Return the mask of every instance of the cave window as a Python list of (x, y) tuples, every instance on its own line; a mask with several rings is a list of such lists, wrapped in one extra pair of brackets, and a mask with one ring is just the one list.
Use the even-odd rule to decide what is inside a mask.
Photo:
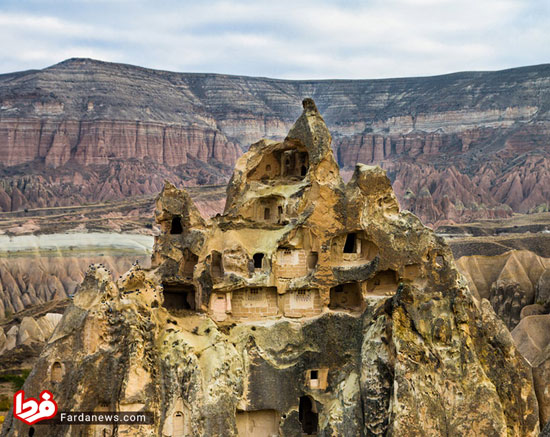
[(170, 234), (181, 234), (183, 233), (183, 229), (181, 221), (181, 216), (177, 215), (179, 216), (174, 216), (172, 219), (171, 225)]
[(195, 288), (191, 285), (179, 285), (163, 284), (163, 289), (164, 301), (163, 306), (169, 310), (195, 310)]
[(310, 252), (307, 259), (308, 269), (311, 270), (315, 269), (317, 265), (318, 259), (318, 253), (316, 252)]
[(304, 165), (302, 165), (301, 170), (301, 176), (306, 176), (307, 172), (307, 167)]
[(63, 371), (62, 366), (59, 361), (58, 363), (57, 361), (53, 363), (51, 370), (51, 381), (54, 383), (60, 383), (63, 377)]
[(311, 380), (317, 380), (318, 378), (318, 371), (316, 370), (311, 370), (310, 377)]
[(214, 251), (212, 254), (211, 274), (215, 277), (222, 277), (224, 274), (222, 262), (222, 256), (220, 252)]
[(34, 436), (35, 432), (35, 428), (34, 427), (30, 427), (28, 432), (28, 436), (30, 437)]
[(347, 235), (343, 251), (345, 253), (356, 253), (357, 234), (355, 233), (351, 233)]
[(194, 268), (198, 261), (198, 256), (189, 251), (188, 251), (185, 256), (184, 267), (183, 272), (186, 277), (191, 277), (193, 276)]
[(271, 213), (270, 212), (270, 208), (265, 208), (264, 211), (264, 220), (269, 220), (270, 218)]
[(253, 255), (254, 264), (254, 268), (257, 269), (261, 269), (264, 256), (264, 254), (262, 253), (257, 253)]
[(340, 284), (330, 289), (330, 300), (329, 309), (336, 309), (355, 310), (360, 308), (362, 300), (361, 295), (361, 287), (359, 283), (348, 283), (344, 284)]
[(299, 402), (299, 420), (301, 424), (302, 430), (305, 435), (316, 435), (318, 428), (318, 414), (314, 411), (315, 409), (312, 401), (309, 396), (301, 396)]

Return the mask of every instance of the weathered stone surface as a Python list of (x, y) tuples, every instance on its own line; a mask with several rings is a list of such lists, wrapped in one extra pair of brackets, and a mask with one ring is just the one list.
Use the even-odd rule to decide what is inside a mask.
[[(283, 142), (264, 140), (255, 144), (238, 160), (229, 186), (225, 213), (204, 221), (187, 194), (167, 184), (158, 199), (156, 218), (163, 232), (156, 238), (152, 269), (143, 269), (137, 264), (116, 281), (103, 266), (92, 266), (24, 385), (27, 395), (35, 396), (46, 386), (51, 389), (61, 409), (96, 411), (103, 408), (154, 411), (157, 419), (153, 426), (116, 427), (118, 435), (264, 436), (268, 435), (369, 436), (538, 436), (539, 416), (530, 367), (519, 353), (505, 324), (496, 316), (487, 299), (476, 301), (455, 266), (449, 247), (409, 211), (401, 211), (384, 169), (358, 164), (349, 183), (343, 183), (330, 147), (331, 137), (312, 99), (304, 100), (304, 111)], [(9, 414), (2, 433), (11, 436), (27, 432), (27, 427)], [(77, 429), (43, 425), (40, 429), (52, 436), (72, 436)], [(82, 432), (100, 432), (100, 428), (78, 427)]]
[(536, 286), (536, 295), (535, 299), (537, 303), (544, 306), (546, 309), (550, 311), (550, 267), (541, 275)]

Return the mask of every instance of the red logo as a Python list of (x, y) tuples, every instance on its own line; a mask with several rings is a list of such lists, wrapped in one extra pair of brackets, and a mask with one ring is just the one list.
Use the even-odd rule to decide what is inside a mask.
[(14, 410), (13, 415), (20, 420), (27, 424), (31, 425), (39, 421), (51, 418), (56, 415), (58, 408), (57, 403), (53, 400), (53, 396), (51, 392), (47, 390), (43, 390), (40, 394), (40, 402), (33, 398), (24, 399), (24, 390), (20, 390), (14, 394)]

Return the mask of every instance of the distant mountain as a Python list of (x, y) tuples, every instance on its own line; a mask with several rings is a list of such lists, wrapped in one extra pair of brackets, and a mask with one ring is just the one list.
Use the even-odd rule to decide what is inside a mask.
[(548, 211), (550, 195), (550, 64), (492, 72), (467, 72), (431, 77), (372, 80), (327, 80), (295, 81), (213, 74), (175, 73), (85, 59), (71, 59), (45, 69), (0, 75), (0, 210), (7, 211), (114, 199), (160, 191), (164, 178), (183, 185), (212, 185), (226, 181), (238, 156), (253, 142), (263, 137), (281, 138), (301, 111), (302, 97), (313, 96), (333, 135), (333, 148), (340, 167), (350, 170), (356, 163), (377, 164), (387, 169), (402, 206), (414, 212), (429, 224), (509, 216), (513, 212)]

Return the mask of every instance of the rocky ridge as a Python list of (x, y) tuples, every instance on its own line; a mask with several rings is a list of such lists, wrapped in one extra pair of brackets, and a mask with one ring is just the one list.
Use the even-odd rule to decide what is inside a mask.
[[(225, 213), (210, 220), (203, 219), (187, 193), (167, 183), (157, 202), (156, 219), (163, 232), (156, 239), (151, 270), (135, 265), (117, 280), (102, 266), (92, 266), (25, 383), (26, 393), (34, 396), (48, 384), (61, 409), (96, 411), (142, 409), (156, 412), (155, 424), (136, 427), (116, 426), (105, 431), (114, 435), (193, 435), (216, 436), (315, 435), (413, 436), (436, 435), (538, 436), (539, 414), (530, 368), (518, 352), (509, 333), (486, 300), (476, 301), (457, 271), (449, 247), (411, 213), (400, 210), (387, 176), (381, 168), (358, 165), (349, 184), (342, 181), (330, 147), (331, 137), (312, 100), (304, 100), (304, 111), (283, 142), (261, 140), (239, 159), (229, 186)], [(28, 434), (28, 427), (8, 414), (2, 435)], [(42, 425), (41, 429), (53, 436), (74, 434), (73, 426)], [(85, 428), (84, 432), (102, 432), (105, 426)]]
[(293, 102), (313, 94), (335, 138), (333, 146), (339, 165), (351, 171), (356, 163), (378, 164), (387, 170), (401, 204), (430, 224), (509, 216), (512, 212), (546, 211), (550, 202), (549, 157), (546, 146), (550, 132), (548, 98), (550, 90), (550, 65), (545, 65), (494, 72), (462, 73), (433, 77), (376, 80), (294, 81), (209, 74), (180, 74), (85, 59), (71, 59), (45, 69), (0, 75), (0, 151), (1, 161), (0, 208), (5, 211), (42, 206), (64, 205), (155, 193), (162, 188), (163, 180), (185, 180), (188, 185), (225, 182), (245, 145), (260, 137), (282, 139), (299, 112)]

